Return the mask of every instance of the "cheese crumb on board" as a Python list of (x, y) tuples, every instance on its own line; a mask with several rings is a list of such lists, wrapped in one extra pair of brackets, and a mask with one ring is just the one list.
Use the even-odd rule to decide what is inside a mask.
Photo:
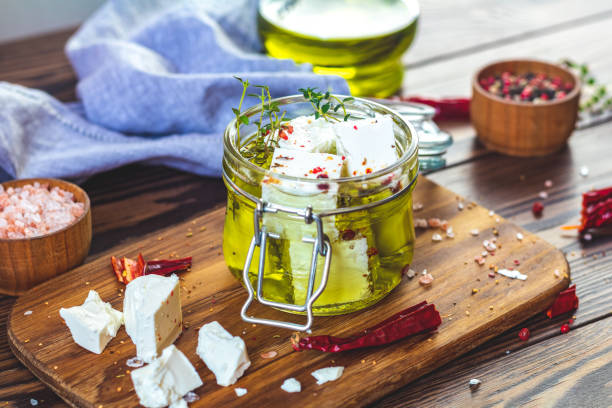
[(218, 385), (227, 386), (234, 384), (251, 364), (249, 359), (244, 341), (239, 336), (233, 336), (220, 325), (216, 320), (201, 327), (199, 331), (198, 339), (197, 354), (214, 374)]
[(248, 390), (244, 388), (235, 388), (234, 390), (237, 396), (240, 397), (245, 396), (243, 395), (247, 394)]
[(500, 269), (496, 272), (502, 275), (510, 278), (522, 280), (526, 280), (528, 276), (521, 273), (517, 270)]
[(150, 363), (164, 349), (175, 341), (182, 331), (182, 317), (179, 278), (175, 275), (168, 277), (150, 274), (140, 277), (130, 282), (126, 287), (124, 304), (125, 322), (126, 331), (136, 346), (137, 356), (142, 358), (145, 362)]
[(340, 366), (333, 367), (329, 367), (317, 370), (310, 374), (317, 380), (317, 384), (320, 385), (330, 381), (334, 381), (341, 377), (343, 373), (344, 367)]
[(186, 407), (187, 403), (182, 397), (204, 384), (192, 364), (180, 350), (172, 344), (162, 351), (162, 355), (147, 366), (132, 371), (131, 376), (140, 404), (146, 407), (153, 408), (169, 406), (173, 408)]
[(91, 289), (85, 301), (81, 306), (76, 306), (68, 308), (61, 308), (59, 314), (65, 321), (75, 342), (82, 347), (94, 353), (99, 354), (102, 352), (110, 340), (116, 336), (118, 330), (123, 323), (123, 313), (112, 308), (110, 304), (102, 301), (98, 293)]
[(280, 388), (285, 391), (289, 393), (292, 393), (301, 392), (301, 383), (297, 380), (294, 378), (287, 378), (283, 383)]

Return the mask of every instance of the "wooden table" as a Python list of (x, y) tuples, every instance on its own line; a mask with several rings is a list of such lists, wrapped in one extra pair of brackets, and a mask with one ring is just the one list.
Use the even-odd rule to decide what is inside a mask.
[[(558, 226), (577, 222), (581, 193), (591, 188), (612, 185), (612, 122), (578, 132), (571, 138), (568, 148), (552, 156), (536, 159), (519, 159), (501, 156), (487, 151), (475, 141), (473, 129), (467, 124), (449, 123), (442, 125), (455, 135), (455, 143), (449, 152), (447, 168), (430, 175), (431, 179), (494, 210), (503, 216), (546, 239), (567, 253), (581, 303), (571, 332), (562, 335), (559, 329), (564, 320), (550, 320), (540, 314), (447, 365), (379, 401), (376, 406), (456, 407), (460, 406), (611, 407), (612, 401), (612, 264), (606, 253), (612, 251), (612, 238), (603, 235), (583, 244), (574, 237), (562, 236)], [(536, 2), (521, 0), (494, 3), (489, 0), (423, 1), (420, 31), (415, 45), (405, 57), (406, 67), (404, 93), (437, 96), (468, 95), (471, 75), (480, 66), (492, 60), (525, 56), (553, 60), (569, 57), (587, 63), (604, 82), (612, 83), (612, 36), (612, 4), (606, 0), (591, 0), (588, 8), (576, 1)], [(220, 180), (204, 178), (164, 168), (133, 165), (93, 177), (84, 184), (93, 205), (94, 240), (89, 259), (104, 256), (120, 243), (136, 241), (143, 235), (191, 218), (223, 204), (226, 193)], [(63, 46), (71, 31), (0, 45), (0, 79), (42, 89), (65, 101), (75, 100), (75, 76), (63, 53)], [(5, 323), (14, 298), (0, 296), (0, 402), (0, 406), (30, 406), (30, 398), (38, 399), (40, 406), (64, 406), (63, 402), (41, 383), (12, 356), (7, 343)], [(542, 218), (536, 220), (529, 210), (548, 179), (554, 181)], [(521, 327), (528, 327), (533, 335), (528, 342), (521, 342), (516, 335)], [(477, 392), (470, 392), (467, 381), (477, 377), (483, 383)], [(591, 171), (587, 178), (579, 176), (579, 168), (586, 164)]]

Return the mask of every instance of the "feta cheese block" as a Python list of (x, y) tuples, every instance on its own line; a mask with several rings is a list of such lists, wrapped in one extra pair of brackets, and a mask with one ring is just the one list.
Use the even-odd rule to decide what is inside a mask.
[(59, 314), (65, 321), (75, 342), (82, 347), (96, 354), (100, 354), (112, 338), (116, 336), (118, 330), (123, 323), (123, 313), (112, 308), (110, 304), (102, 301), (98, 293), (91, 289), (85, 301), (81, 306), (76, 306), (68, 308), (61, 308)]
[(285, 391), (289, 393), (292, 393), (301, 392), (301, 383), (297, 380), (294, 378), (287, 378), (283, 383), (280, 388)]
[(125, 292), (124, 308), (125, 326), (126, 330), (136, 347), (138, 357), (149, 363), (158, 356), (160, 352), (175, 341), (182, 331), (182, 317), (179, 280), (176, 275), (166, 277), (152, 274), (136, 278), (127, 285)]
[(204, 384), (192, 364), (180, 350), (173, 345), (171, 345), (164, 349), (160, 357), (147, 366), (131, 371), (131, 377), (141, 405), (151, 408), (159, 408), (169, 406), (173, 408), (186, 407), (187, 403), (182, 398), (186, 394)]
[(211, 371), (215, 375), (218, 385), (227, 386), (234, 384), (251, 364), (246, 350), (246, 346), (243, 340), (237, 336), (233, 336), (222, 327), (216, 320), (201, 327), (199, 331), (198, 340), (197, 353)]
[(398, 160), (398, 156), (392, 118), (387, 116), (377, 115), (377, 117), (360, 120), (340, 122), (334, 126), (337, 138), (337, 154), (346, 157), (347, 172), (349, 176), (362, 176), (388, 167)]
[(343, 373), (344, 367), (340, 366), (333, 367), (329, 367), (317, 370), (310, 374), (317, 380), (317, 384), (320, 385), (330, 381), (334, 381), (341, 377)]
[(301, 150), (309, 152), (335, 153), (336, 149), (336, 135), (333, 129), (333, 124), (322, 118), (316, 119), (311, 115), (309, 116), (300, 116), (288, 122), (284, 125), (284, 129), (280, 133), (278, 140), (279, 147), (294, 150)]

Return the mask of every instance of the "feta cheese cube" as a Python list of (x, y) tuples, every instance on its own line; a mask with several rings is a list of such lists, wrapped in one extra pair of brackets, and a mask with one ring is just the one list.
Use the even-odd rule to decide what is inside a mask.
[(287, 378), (283, 383), (280, 388), (285, 391), (289, 393), (301, 392), (301, 385), (299, 381), (294, 378)]
[(82, 347), (96, 354), (100, 354), (112, 338), (116, 336), (118, 330), (123, 323), (123, 313), (112, 308), (110, 304), (102, 301), (98, 293), (91, 289), (86, 299), (82, 305), (68, 308), (61, 308), (59, 312), (61, 316), (65, 321), (75, 342)]
[(189, 392), (204, 384), (192, 364), (181, 351), (174, 346), (171, 345), (164, 349), (160, 357), (147, 366), (132, 371), (131, 376), (135, 390), (142, 406), (153, 408), (170, 406), (178, 408), (188, 406), (182, 397)]
[(175, 341), (182, 331), (182, 317), (179, 280), (176, 275), (167, 277), (152, 274), (136, 278), (127, 285), (125, 292), (124, 309), (126, 330), (136, 347), (138, 356), (148, 363), (158, 356), (160, 352)]
[(340, 122), (334, 126), (337, 138), (337, 154), (346, 157), (347, 172), (349, 176), (360, 176), (381, 170), (393, 164), (398, 160), (398, 156), (392, 118), (387, 116), (377, 115), (377, 117), (360, 120)]
[(282, 148), (294, 150), (302, 150), (308, 152), (313, 152), (334, 153), (336, 149), (336, 136), (331, 123), (322, 118), (316, 119), (312, 116), (300, 116), (286, 123), (278, 139), (279, 145)]
[(341, 177), (343, 168), (343, 161), (341, 156), (329, 153), (313, 153), (304, 151), (285, 149), (287, 148), (275, 148), (270, 168), (270, 171), (290, 176), (314, 179), (323, 178), (329, 178), (333, 179)]
[(341, 366), (329, 367), (317, 370), (310, 374), (317, 380), (317, 384), (320, 385), (330, 381), (334, 381), (341, 377), (343, 373), (344, 367)]
[(216, 320), (201, 327), (199, 331), (198, 340), (197, 353), (211, 371), (215, 375), (218, 385), (227, 386), (234, 384), (238, 379), (250, 365), (250, 361), (248, 357), (244, 341), (238, 336), (234, 337), (221, 326)]

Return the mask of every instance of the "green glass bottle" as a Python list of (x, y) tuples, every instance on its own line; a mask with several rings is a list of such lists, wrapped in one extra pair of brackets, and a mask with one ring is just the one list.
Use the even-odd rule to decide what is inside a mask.
[(314, 72), (322, 74), (335, 74), (346, 78), (353, 95), (385, 97), (391, 95), (401, 86), (403, 74), (401, 57), (414, 40), (420, 9), (416, 0), (260, 0), (258, 17), (259, 31), (264, 47), (270, 56), (278, 58), (289, 58), (299, 63), (307, 62), (313, 64)]

